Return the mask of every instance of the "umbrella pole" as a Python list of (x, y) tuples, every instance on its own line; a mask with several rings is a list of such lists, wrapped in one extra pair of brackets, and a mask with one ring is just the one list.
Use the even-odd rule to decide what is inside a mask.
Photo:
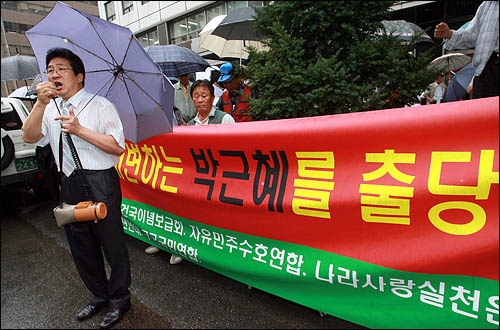
[(245, 48), (246, 44), (245, 46), (245, 40), (243, 40), (243, 47), (240, 51), (240, 67), (241, 69), (242, 62), (243, 48)]
[(451, 71), (450, 62), (449, 58), (447, 59), (448, 63), (449, 73), (449, 77), (448, 84), (451, 83)]

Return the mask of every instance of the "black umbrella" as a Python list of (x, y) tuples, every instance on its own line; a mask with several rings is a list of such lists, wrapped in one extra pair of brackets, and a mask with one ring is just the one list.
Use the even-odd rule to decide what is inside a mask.
[(254, 7), (244, 7), (235, 9), (227, 15), (213, 31), (212, 34), (220, 36), (227, 40), (258, 40), (260, 37), (254, 27), (253, 22), (255, 19), (256, 13)]
[(146, 52), (153, 61), (158, 64), (162, 72), (168, 77), (176, 77), (191, 73), (205, 71), (206, 67), (210, 67), (209, 63), (194, 51), (188, 48), (176, 45), (153, 45), (145, 48)]
[(6, 57), (1, 59), (1, 80), (22, 80), (33, 79), (39, 72), (38, 64), (36, 58), (33, 56), (16, 55), (14, 56)]

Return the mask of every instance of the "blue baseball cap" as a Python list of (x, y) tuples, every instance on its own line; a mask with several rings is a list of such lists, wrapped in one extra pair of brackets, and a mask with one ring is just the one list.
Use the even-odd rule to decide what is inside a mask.
[(234, 69), (233, 65), (229, 62), (227, 62), (220, 66), (220, 76), (217, 82), (220, 83), (224, 83), (229, 82), (234, 79), (235, 75), (234, 73)]

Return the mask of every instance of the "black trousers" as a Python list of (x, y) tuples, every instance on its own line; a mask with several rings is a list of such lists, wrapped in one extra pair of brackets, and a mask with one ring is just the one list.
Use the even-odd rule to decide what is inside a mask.
[(500, 58), (497, 52), (494, 52), (490, 57), (480, 76), (475, 76), (473, 82), (472, 95), (472, 99), (482, 98), (486, 97), (499, 96), (499, 74)]
[[(91, 303), (99, 304), (109, 300), (110, 308), (123, 307), (130, 302), (130, 294), (129, 287), (131, 280), (129, 257), (126, 245), (121, 218), (121, 203), (122, 199), (119, 178), (116, 171), (114, 167), (107, 170), (97, 171), (84, 170), (94, 195), (98, 202), (105, 202), (107, 207), (107, 218), (98, 221), (76, 222), (64, 226), (66, 234), (76, 267), (84, 283), (92, 294)], [(88, 200), (85, 196), (82, 186), (80, 175), (74, 172), (69, 178), (62, 174), (61, 185), (61, 193), (62, 201), (72, 204)], [(106, 275), (103, 252), (111, 268), (109, 281)]]

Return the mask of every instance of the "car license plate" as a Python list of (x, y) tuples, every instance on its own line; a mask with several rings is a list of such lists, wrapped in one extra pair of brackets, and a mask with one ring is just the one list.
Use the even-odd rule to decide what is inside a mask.
[(15, 167), (17, 172), (20, 172), (32, 169), (36, 169), (37, 168), (37, 164), (36, 157), (33, 156), (33, 157), (24, 158), (20, 159), (15, 159)]

